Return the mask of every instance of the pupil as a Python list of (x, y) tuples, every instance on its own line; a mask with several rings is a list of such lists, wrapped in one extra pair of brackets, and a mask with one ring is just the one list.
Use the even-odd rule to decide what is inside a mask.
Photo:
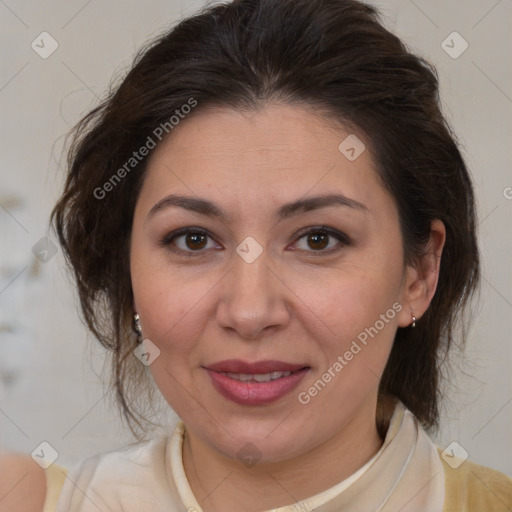
[[(204, 247), (204, 240), (206, 239), (205, 235), (197, 233), (192, 233), (194, 234), (188, 234), (187, 237), (187, 245), (189, 245), (189, 242), (192, 242), (193, 247), (188, 246), (190, 247), (188, 248), (194, 248), (196, 249)], [(198, 243), (200, 244), (201, 242), (201, 237), (203, 240), (203, 245), (199, 246)]]
[(321, 249), (325, 248), (328, 244), (327, 241), (328, 235), (324, 233), (316, 233), (318, 234), (309, 235), (308, 239), (308, 243), (309, 242), (313, 244), (320, 244), (320, 246), (314, 247), (311, 248), (317, 249)]

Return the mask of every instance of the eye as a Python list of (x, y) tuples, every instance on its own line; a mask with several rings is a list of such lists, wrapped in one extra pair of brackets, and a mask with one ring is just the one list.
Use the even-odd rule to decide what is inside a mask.
[[(206, 249), (218, 249), (219, 247), (214, 243), (207, 240), (214, 240), (207, 231), (201, 228), (187, 227), (173, 232), (167, 235), (160, 241), (161, 245), (167, 247), (174, 252), (188, 257), (192, 257), (198, 255)], [(342, 247), (350, 244), (350, 240), (347, 235), (327, 227), (323, 226), (313, 228), (309, 228), (295, 235), (297, 240), (295, 246), (304, 239), (303, 246), (298, 248), (303, 251), (312, 253), (313, 252), (319, 253), (319, 255), (328, 254), (338, 251)], [(338, 243), (333, 243), (336, 239)]]
[[(303, 247), (299, 247), (300, 250), (304, 250), (308, 252), (328, 253), (329, 254), (338, 250), (343, 246), (349, 245), (350, 242), (348, 237), (342, 233), (323, 226), (322, 227), (310, 228), (305, 232), (299, 233), (299, 238), (297, 243), (304, 239)], [(332, 243), (336, 239), (338, 243)]]
[(216, 247), (208, 244), (208, 239), (211, 238), (208, 232), (200, 228), (184, 228), (167, 235), (161, 240), (161, 245), (168, 247), (175, 252), (183, 254), (187, 256), (194, 256), (194, 253), (198, 253), (203, 251), (203, 249), (211, 249)]

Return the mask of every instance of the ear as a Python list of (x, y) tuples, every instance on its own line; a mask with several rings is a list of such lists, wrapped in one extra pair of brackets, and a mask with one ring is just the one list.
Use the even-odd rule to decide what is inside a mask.
[(430, 237), (424, 252), (413, 264), (407, 266), (402, 293), (402, 303), (404, 307), (400, 313), (398, 321), (400, 327), (406, 327), (412, 323), (412, 315), (418, 320), (425, 312), (430, 304), (436, 290), (439, 276), (442, 253), (446, 238), (446, 230), (442, 221), (438, 220), (434, 220), (431, 224)]

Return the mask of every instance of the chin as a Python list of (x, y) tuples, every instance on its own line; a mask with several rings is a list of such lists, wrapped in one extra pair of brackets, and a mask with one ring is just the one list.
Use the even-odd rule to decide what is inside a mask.
[(294, 429), (290, 431), (290, 425), (282, 414), (279, 418), (275, 417), (262, 419), (257, 427), (254, 420), (245, 420), (222, 421), (222, 427), (218, 427), (213, 431), (204, 426), (197, 431), (203, 440), (214, 449), (226, 457), (239, 460), (247, 466), (256, 463), (276, 463), (296, 457), (312, 448), (311, 443), (312, 436), (307, 434), (308, 428), (301, 428), (297, 421), (293, 423)]

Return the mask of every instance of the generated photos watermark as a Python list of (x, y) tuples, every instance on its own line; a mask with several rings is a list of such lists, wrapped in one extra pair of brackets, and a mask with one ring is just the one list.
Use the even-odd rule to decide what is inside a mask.
[(168, 121), (163, 122), (154, 129), (151, 135), (149, 135), (144, 143), (137, 151), (133, 151), (131, 156), (109, 179), (105, 181), (101, 187), (96, 187), (93, 192), (94, 197), (99, 200), (103, 199), (148, 155), (152, 149), (156, 147), (157, 143), (162, 141), (164, 137), (172, 131), (192, 110), (199, 103), (192, 96), (188, 101), (179, 108), (175, 110), (175, 114), (170, 117)]
[(309, 403), (313, 397), (317, 396), (319, 392), (323, 390), (329, 382), (339, 374), (354, 358), (368, 344), (369, 338), (373, 339), (404, 307), (399, 302), (395, 302), (385, 313), (381, 314), (378, 320), (371, 326), (366, 328), (357, 335), (357, 340), (353, 340), (349, 348), (343, 354), (338, 356), (336, 360), (307, 391), (303, 391), (298, 394), (298, 400), (301, 404), (305, 405)]

